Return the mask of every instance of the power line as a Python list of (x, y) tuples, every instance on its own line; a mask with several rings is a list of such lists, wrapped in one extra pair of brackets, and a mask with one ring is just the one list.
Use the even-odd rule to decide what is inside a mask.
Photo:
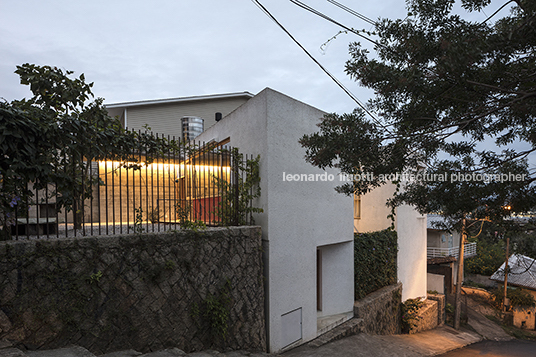
[(285, 32), (308, 56), (311, 60), (317, 64), (339, 87), (353, 100), (357, 103), (359, 107), (363, 110), (379, 125), (384, 129), (388, 131), (388, 129), (371, 113), (361, 101), (332, 74), (303, 46), (299, 42), (265, 7), (257, 0), (252, 0), (252, 2), (258, 6), (263, 12)]
[(366, 22), (367, 22), (372, 25), (376, 25), (376, 22), (352, 9), (347, 7), (344, 5), (334, 0), (326, 0), (329, 2), (335, 5), (353, 15)]
[(385, 47), (383, 45), (366, 36), (362, 35), (360, 32), (341, 23), (335, 20), (321, 12), (297, 0), (290, 0), (292, 3), (314, 14), (343, 28), (348, 31), (353, 33), (374, 44), (381, 47)]

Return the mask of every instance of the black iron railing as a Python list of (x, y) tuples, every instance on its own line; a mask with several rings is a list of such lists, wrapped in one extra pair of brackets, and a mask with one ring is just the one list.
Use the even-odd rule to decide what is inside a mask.
[[(73, 174), (78, 179), (74, 197), (65, 197), (54, 182), (47, 183), (44, 189), (33, 189), (33, 183), (28, 183), (33, 195), (22, 199), (16, 208), (11, 233), (13, 239), (49, 238), (153, 232), (190, 227), (253, 224), (252, 213), (261, 211), (253, 208), (258, 182), (258, 170), (251, 170), (251, 165), (258, 165), (258, 160), (251, 156), (239, 154), (235, 148), (212, 143), (191, 142), (169, 146), (169, 150), (149, 153), (141, 147), (130, 157), (130, 161), (86, 161), (82, 159)], [(175, 142), (173, 138), (166, 138), (171, 142)]]

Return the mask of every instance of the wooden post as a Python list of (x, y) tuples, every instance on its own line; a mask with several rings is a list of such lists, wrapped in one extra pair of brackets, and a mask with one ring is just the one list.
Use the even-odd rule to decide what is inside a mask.
[(507, 286), (508, 270), (509, 250), (509, 237), (507, 238), (506, 251), (505, 267), (504, 272), (504, 289), (503, 294), (504, 292), (503, 301), (503, 312), (507, 312)]
[(462, 220), (462, 230), (461, 234), (459, 247), (458, 266), (456, 287), (455, 304), (454, 329), (459, 329), (460, 325), (461, 307), (461, 293), (463, 278), (464, 254), (464, 247), (466, 231), (465, 232), (466, 224), (466, 220), (464, 217)]

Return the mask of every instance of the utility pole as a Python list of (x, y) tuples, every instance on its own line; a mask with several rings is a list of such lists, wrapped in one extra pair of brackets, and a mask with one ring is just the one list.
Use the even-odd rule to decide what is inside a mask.
[(504, 272), (504, 289), (503, 294), (504, 292), (503, 301), (503, 312), (507, 312), (507, 307), (509, 304), (507, 299), (507, 290), (508, 270), (509, 250), (509, 244), (510, 238), (508, 237), (507, 236), (506, 251), (505, 267)]
[(464, 254), (464, 247), (466, 232), (466, 220), (464, 217), (462, 220), (462, 230), (461, 234), (459, 247), (458, 266), (456, 287), (455, 304), (454, 329), (459, 329), (460, 325), (461, 307), (461, 293), (463, 278)]

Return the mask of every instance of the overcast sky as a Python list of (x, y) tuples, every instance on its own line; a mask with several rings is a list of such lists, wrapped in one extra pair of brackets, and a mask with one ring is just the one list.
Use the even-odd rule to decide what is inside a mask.
[[(151, 1), (131, 0), (0, 0), (0, 96), (9, 101), (31, 96), (28, 87), (20, 85), (18, 76), (13, 73), (16, 65), (26, 63), (55, 66), (85, 74), (87, 80), (96, 83), (93, 90), (96, 96), (105, 98), (105, 103), (248, 91), (255, 94), (267, 87), (276, 90), (328, 112), (350, 112), (357, 106), (291, 39), (250, 0), (155, 0)], [(370, 92), (359, 87), (344, 74), (344, 65), (348, 57), (348, 43), (360, 40), (354, 34), (343, 34), (330, 43), (325, 51), (321, 51), (321, 46), (341, 29), (285, 0), (261, 0), (262, 4), (330, 71), (364, 102), (370, 98)], [(404, 0), (366, 0), (362, 1), (338, 0), (374, 20), (380, 17), (404, 18), (406, 13)], [(372, 26), (324, 0), (303, 1), (352, 28), (370, 30)]]

